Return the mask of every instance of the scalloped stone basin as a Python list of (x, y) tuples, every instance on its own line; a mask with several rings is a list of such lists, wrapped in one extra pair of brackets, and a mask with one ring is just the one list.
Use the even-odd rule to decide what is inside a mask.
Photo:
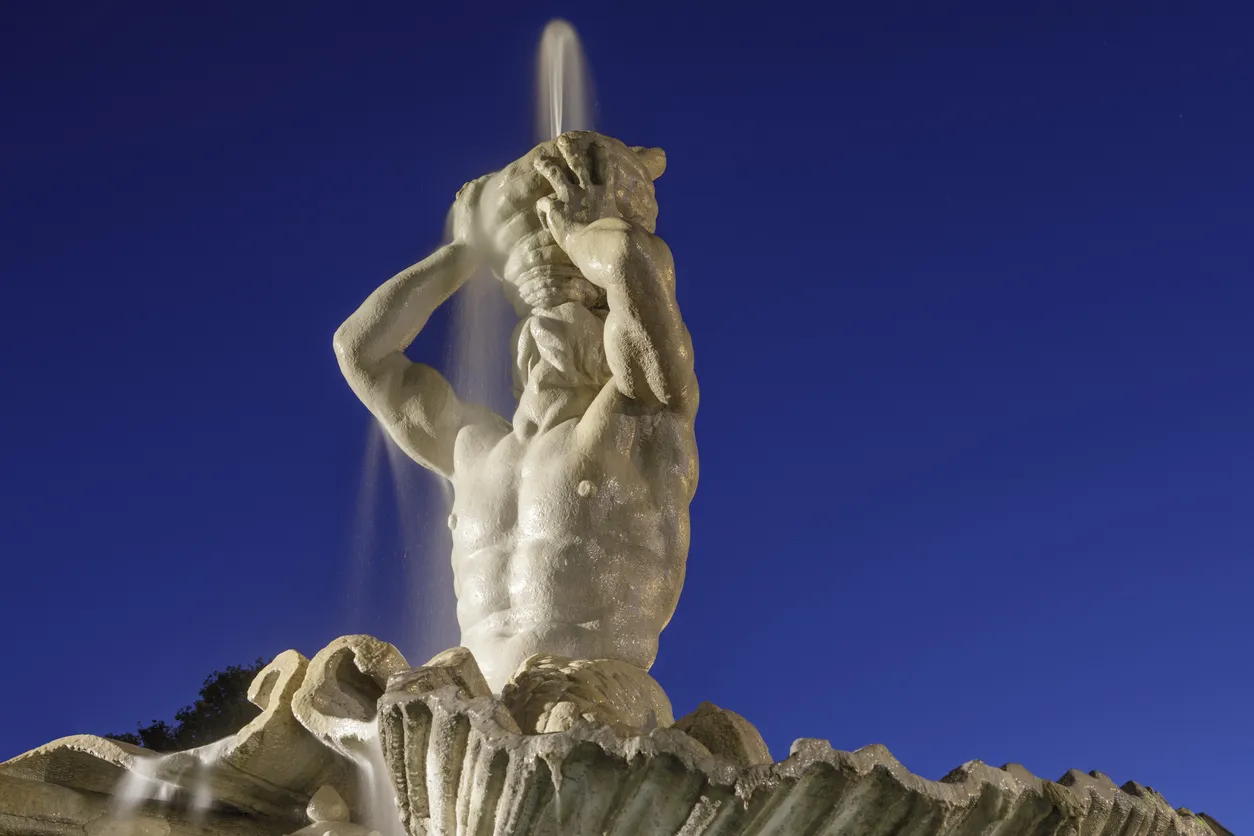
[[(1070, 771), (1057, 782), (1039, 779), (1015, 764), (998, 769), (971, 761), (937, 782), (913, 775), (881, 745), (841, 753), (824, 741), (799, 739), (786, 760), (773, 764), (761, 738), (746, 719), (708, 704), (672, 724), (659, 688), (613, 693), (613, 668), (595, 662), (522, 670), (500, 696), (492, 695), (469, 651), (446, 651), (421, 668), (410, 669), (394, 647), (367, 636), (346, 636), (308, 660), (293, 651), (282, 654), (255, 679), (249, 696), (264, 712), (238, 734), (203, 748), (161, 758), (143, 749), (87, 735), (64, 738), (0, 764), (0, 836), (371, 836), (370, 814), (348, 753), (354, 740), (378, 739), (403, 826), (410, 836), (963, 836), (1232, 836), (1209, 816), (1171, 807), (1157, 792), (1133, 783), (1119, 787), (1103, 774)], [(122, 821), (112, 795), (128, 773), (152, 773), (173, 789), (167, 801), (145, 803)], [(187, 815), (187, 799), (204, 780), (213, 787), (214, 805), (200, 818)]]
[(783, 836), (1053, 836), (1220, 836), (1227, 832), (1208, 817), (1173, 809), (1159, 793), (1131, 782), (1120, 788), (1101, 773), (1068, 772), (1058, 783), (1040, 779), (1015, 764), (999, 769), (971, 761), (936, 782), (911, 774), (882, 746), (869, 746), (852, 753), (833, 750), (826, 741), (801, 739), (781, 763), (738, 766), (678, 728), (657, 728), (643, 735), (602, 723), (578, 723), (566, 730), (547, 734), (522, 734), (507, 702), (473, 687), (474, 675), (422, 677), (427, 667), (394, 682), (379, 703), (379, 725), (404, 824), (410, 836), (547, 836), (551, 834), (721, 836), (768, 834)]

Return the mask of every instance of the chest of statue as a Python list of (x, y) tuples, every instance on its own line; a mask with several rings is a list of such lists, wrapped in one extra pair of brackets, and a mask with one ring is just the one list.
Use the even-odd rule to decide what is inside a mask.
[(602, 526), (630, 524), (632, 528), (647, 524), (652, 512), (653, 496), (645, 473), (639, 466), (630, 444), (619, 446), (632, 435), (631, 427), (621, 428), (617, 434), (629, 437), (605, 441), (609, 443), (588, 444), (573, 420), (525, 439), (512, 432), (503, 436), (476, 435), (468, 429), (459, 440), (455, 467), (454, 540), (463, 551), (496, 545), (507, 539), (515, 543), (539, 539), (596, 538)]

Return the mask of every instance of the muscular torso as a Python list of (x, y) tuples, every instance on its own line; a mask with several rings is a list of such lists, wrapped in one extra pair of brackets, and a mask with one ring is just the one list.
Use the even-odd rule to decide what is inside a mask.
[(648, 669), (656, 655), (658, 635), (673, 614), (683, 582), (689, 539), (688, 506), (695, 489), (696, 452), (690, 419), (664, 411), (639, 415), (598, 406), (587, 414), (527, 432), (497, 426), (471, 425), (460, 432), (455, 449), (454, 504), (452, 513), (453, 563), (463, 644), (473, 651), (493, 688), (497, 691), (524, 659), (538, 652), (577, 658), (616, 658)]

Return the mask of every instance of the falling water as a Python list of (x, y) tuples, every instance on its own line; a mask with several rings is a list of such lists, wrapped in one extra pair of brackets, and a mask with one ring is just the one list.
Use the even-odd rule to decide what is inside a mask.
[[(516, 314), (502, 292), (498, 281), (484, 269), (469, 281), (454, 297), (453, 328), (450, 362), (455, 389), (463, 399), (485, 405), (508, 417), (514, 411), (511, 384), (512, 349), (509, 338), (516, 320)], [(535, 83), (536, 114), (535, 129), (538, 141), (550, 140), (567, 130), (592, 129), (591, 80), (577, 33), (567, 21), (555, 18), (547, 24), (541, 36), (537, 59)]]
[[(384, 572), (387, 589), (396, 587), (395, 569), (377, 559), (385, 548), (382, 517), (395, 515), (409, 591), (401, 605), (407, 615), (406, 634), (398, 642), (418, 664), (458, 642), (450, 561), (451, 541), (444, 522), (452, 507), (453, 493), (449, 484), (424, 472), (399, 449), (377, 422), (370, 422), (355, 518), (347, 592), (354, 621), (360, 624), (369, 609), (377, 613), (381, 603), (370, 594), (371, 576)], [(467, 282), (454, 298), (449, 362), (450, 378), (459, 397), (509, 415), (513, 409), (510, 381), (511, 354), (509, 339), (516, 316), (492, 274), (483, 271)], [(214, 802), (213, 779), (219, 752), (212, 746), (195, 756), (182, 754), (136, 759), (115, 790), (113, 810), (108, 832), (134, 832), (134, 821), (145, 805), (176, 805), (189, 812), (192, 825), (199, 826)], [(536, 134), (541, 142), (568, 130), (592, 128), (591, 83), (579, 39), (572, 26), (562, 19), (548, 23), (541, 38), (536, 72)], [(376, 832), (370, 836), (404, 836), (374, 723), (362, 723), (361, 740), (345, 740), (342, 752), (355, 763), (361, 784), (358, 817)], [(383, 495), (390, 489), (395, 508), (389, 510)]]
[[(483, 269), (455, 295), (450, 363), (455, 389), (463, 399), (485, 405), (508, 417), (513, 411), (511, 380), (512, 353), (509, 338), (517, 317), (493, 276)], [(535, 85), (536, 110), (535, 129), (538, 141), (550, 140), (567, 130), (592, 129), (591, 80), (577, 33), (566, 20), (556, 19), (548, 23), (541, 36), (537, 59)]]
[(350, 545), (350, 556), (345, 593), (349, 619), (348, 632), (365, 632), (389, 639), (416, 665), (459, 642), (450, 554), (451, 544), (446, 524), (451, 504), (451, 488), (441, 478), (422, 469), (401, 450), (378, 421), (371, 420), (368, 426)]
[(219, 760), (221, 748), (217, 744), (198, 750), (196, 754), (185, 753), (137, 758), (123, 774), (113, 793), (111, 823), (122, 826), (121, 832), (131, 832), (126, 823), (135, 821), (144, 805), (152, 805), (177, 807), (185, 811), (191, 824), (197, 827), (203, 825), (205, 816), (215, 803), (213, 776)]
[(537, 67), (535, 95), (537, 109), (536, 118), (537, 141), (549, 140), (568, 130), (590, 130), (593, 126), (592, 111), (591, 80), (579, 38), (573, 27), (566, 20), (554, 19), (546, 27), (541, 37)]
[(393, 501), (393, 513), (398, 521), (405, 588), (402, 647), (413, 665), (422, 664), (437, 653), (460, 643), (451, 561), (451, 540), (446, 521), (451, 511), (452, 488), (442, 479), (422, 469), (385, 434), (386, 461)]
[(354, 821), (371, 829), (371, 836), (406, 836), (388, 772), (376, 726), (369, 723), (364, 740), (344, 739), (345, 752), (356, 765), (359, 788), (358, 809)]
[(380, 490), (383, 477), (382, 470), (386, 465), (385, 451), (386, 433), (378, 422), (371, 420), (368, 426), (350, 545), (351, 556), (346, 587), (347, 597), (355, 632), (363, 630), (367, 609), (373, 602), (369, 585), (376, 568), (376, 557), (380, 544)]
[(168, 803), (173, 797), (176, 787), (172, 784), (156, 777), (161, 757), (135, 759), (131, 766), (123, 775), (114, 792), (114, 804), (113, 817), (118, 820), (125, 820), (133, 816), (144, 803), (154, 801), (161, 804)]
[[(401, 604), (405, 614), (404, 633), (396, 641), (415, 665), (459, 642), (450, 558), (451, 540), (446, 521), (452, 509), (453, 493), (448, 483), (422, 470), (394, 444), (377, 422), (372, 422), (367, 441), (354, 533), (349, 592), (355, 622), (361, 624), (369, 609), (378, 612), (378, 600), (367, 594), (367, 585), (381, 571), (391, 575), (383, 580), (389, 590), (397, 584), (396, 569), (379, 560), (387, 528), (398, 528), (408, 592)], [(514, 408), (511, 383), (512, 351), (509, 339), (517, 319), (496, 278), (485, 269), (470, 279), (453, 298), (450, 313), (451, 337), (447, 362), (450, 381), (461, 400), (485, 405), (508, 417)], [(540, 39), (535, 88), (537, 141), (551, 140), (566, 130), (592, 129), (592, 84), (579, 39), (570, 23), (559, 19), (548, 23)], [(370, 826), (389, 836), (400, 832), (395, 806), (376, 740), (367, 740), (361, 749), (347, 752), (357, 765)], [(380, 526), (379, 520), (394, 513), (399, 526)], [(390, 489), (394, 508), (383, 497)]]
[[(367, 438), (351, 546), (352, 555), (346, 592), (354, 631), (378, 629), (386, 624), (389, 604), (404, 611), (402, 634), (394, 639), (410, 659), (421, 661), (459, 642), (450, 564), (451, 540), (446, 525), (453, 499), (451, 488), (437, 477), (425, 473), (400, 450), (376, 422), (371, 422)], [(470, 279), (451, 300), (449, 317), (451, 336), (446, 366), (451, 383), (462, 400), (484, 405), (507, 417), (514, 411), (511, 383), (512, 350), (509, 339), (517, 317), (496, 279), (486, 268)], [(570, 23), (556, 18), (546, 26), (540, 39), (535, 78), (536, 133), (541, 141), (552, 139), (565, 130), (592, 128), (591, 81), (578, 36)], [(381, 600), (378, 584), (381, 580), (385, 590), (395, 590), (403, 570), (407, 592), (400, 602)], [(402, 568), (383, 558), (394, 551), (400, 555)], [(451, 228), (445, 229), (445, 241), (450, 240)]]
[[(510, 337), (518, 317), (501, 289), (499, 281), (485, 268), (472, 277), (452, 299), (452, 331), (448, 362), (451, 382), (460, 399), (483, 405), (508, 418), (514, 411), (511, 377), (513, 358)], [(536, 132), (540, 141), (550, 140), (567, 130), (592, 128), (591, 82), (578, 35), (568, 22), (558, 19), (549, 22), (541, 36), (536, 69)], [(443, 522), (452, 510), (453, 493), (445, 483), (443, 493), (427, 492), (428, 507), (408, 510), (429, 521), (417, 541), (425, 553), (423, 582), (428, 584), (439, 572), (448, 573), (444, 585), (451, 588), (448, 556), (452, 545)], [(436, 647), (423, 640), (425, 659), (456, 642)], [(409, 463), (399, 451), (394, 451), (400, 460), (393, 467), (393, 473)], [(428, 586), (424, 599), (430, 607), (437, 602)], [(437, 626), (429, 621), (421, 627), (430, 631)], [(433, 617), (442, 615), (438, 610), (428, 610)], [(446, 229), (446, 241), (451, 238), (451, 226)]]

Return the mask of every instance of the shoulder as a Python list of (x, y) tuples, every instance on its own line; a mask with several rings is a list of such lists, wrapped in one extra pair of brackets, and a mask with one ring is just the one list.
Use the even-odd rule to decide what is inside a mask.
[(464, 459), (468, 462), (485, 456), (512, 436), (512, 428), (503, 418), (486, 410), (486, 415), (476, 416), (477, 420), (471, 421), (459, 429), (455, 442), (455, 455), (458, 463)]
[(669, 442), (692, 437), (694, 430), (695, 410), (676, 409), (630, 397), (622, 392), (615, 381), (611, 381), (579, 420), (579, 435), (586, 438), (590, 433), (600, 437), (608, 435), (632, 439), (637, 444), (646, 444), (664, 439)]

